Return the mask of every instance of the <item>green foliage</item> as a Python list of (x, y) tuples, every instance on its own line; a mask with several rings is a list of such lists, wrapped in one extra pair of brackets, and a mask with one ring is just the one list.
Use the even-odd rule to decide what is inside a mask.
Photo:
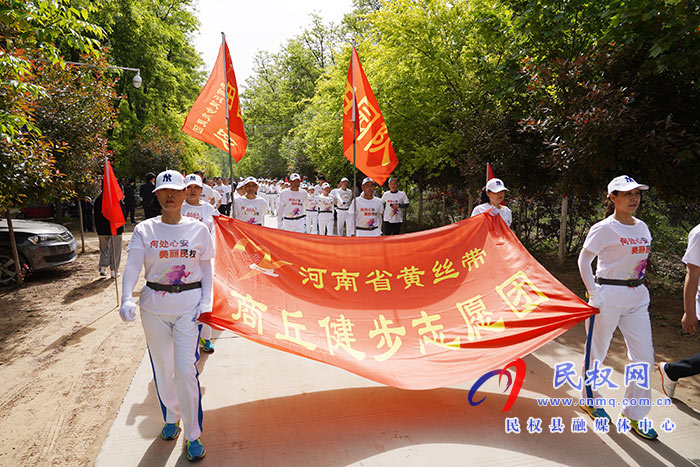
[[(63, 164), (72, 158), (70, 148), (62, 137), (43, 133), (54, 128), (44, 126), (43, 104), (59, 98), (60, 93), (53, 94), (57, 85), (73, 80), (71, 73), (61, 68), (64, 63), (60, 52), (67, 48), (94, 58), (99, 58), (98, 39), (104, 34), (101, 29), (88, 19), (95, 7), (89, 3), (64, 0), (34, 0), (24, 1), (2, 0), (0, 7), (0, 209), (16, 207), (34, 199), (54, 186), (67, 165)], [(36, 74), (35, 67), (46, 67), (50, 65), (55, 72), (56, 81), (44, 80)], [(79, 86), (77, 93), (83, 97), (93, 91)], [(70, 187), (62, 196), (71, 193)]]
[[(110, 139), (110, 145), (114, 152), (119, 176), (142, 177), (146, 172), (132, 162), (141, 149), (156, 155), (152, 161), (168, 160), (174, 167), (184, 167), (201, 157), (205, 149), (203, 145), (189, 143), (185, 146), (183, 141), (191, 139), (180, 131), (184, 118), (199, 93), (204, 76), (199, 70), (203, 63), (193, 45), (193, 36), (200, 24), (193, 11), (194, 0), (176, 0), (165, 2), (154, 0), (100, 0), (93, 3), (98, 10), (93, 20), (104, 29), (106, 37), (102, 44), (110, 51), (110, 62), (119, 66), (139, 68), (143, 83), (140, 89), (132, 87), (133, 72), (125, 71), (116, 84), (117, 94), (124, 97), (119, 103), (119, 126)], [(157, 136), (157, 150), (144, 149), (145, 137), (155, 132)], [(155, 171), (163, 170), (165, 166), (158, 166)]]
[(87, 66), (71, 65), (65, 68), (47, 63), (39, 63), (36, 69), (35, 82), (46, 90), (46, 96), (38, 98), (33, 105), (36, 123), (42, 134), (54, 141), (59, 141), (65, 146), (53, 154), (60, 175), (41, 193), (46, 199), (56, 199), (67, 200), (79, 196), (85, 196), (93, 194), (85, 191), (102, 171), (104, 159), (109, 153), (107, 146), (107, 134), (114, 126), (116, 115), (112, 102), (117, 98), (114, 89), (114, 81), (104, 57), (98, 59), (82, 56)]

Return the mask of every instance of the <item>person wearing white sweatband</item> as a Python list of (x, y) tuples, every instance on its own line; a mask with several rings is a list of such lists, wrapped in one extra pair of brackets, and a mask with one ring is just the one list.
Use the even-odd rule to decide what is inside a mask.
[[(643, 283), (652, 237), (646, 224), (633, 216), (641, 202), (641, 190), (647, 190), (649, 186), (640, 184), (630, 177), (624, 175), (614, 178), (608, 185), (608, 208), (605, 219), (593, 225), (589, 231), (578, 260), (581, 277), (588, 291), (590, 305), (599, 309), (600, 313), (586, 320), (587, 341), (585, 346), (583, 396), (588, 402), (582, 408), (593, 418), (606, 418), (611, 421), (610, 415), (595, 403), (601, 399), (594, 386), (596, 372), (603, 366), (614, 331), (618, 326), (624, 337), (630, 362), (636, 365), (646, 366), (648, 372), (655, 361), (648, 307), (649, 303), (649, 292)], [(651, 392), (648, 383), (645, 387), (637, 381), (630, 381), (625, 390), (625, 398), (622, 405), (622, 416), (629, 418), (629, 427), (636, 434), (645, 439), (655, 439), (658, 435), (654, 429), (640, 422), (649, 413), (650, 407), (641, 401), (650, 400)], [(592, 274), (591, 263), (597, 257), (596, 276)]]
[(127, 250), (128, 256), (123, 278), (123, 295), (120, 315), (124, 321), (133, 321), (136, 316), (136, 304), (132, 294), (142, 267), (145, 267), (146, 285), (141, 291), (138, 305), (154, 374), (158, 397), (165, 422), (160, 435), (164, 440), (175, 440), (181, 432), (180, 420), (186, 441), (186, 453), (189, 460), (201, 459), (207, 453), (200, 440), (203, 414), (197, 368), (200, 325), (197, 320), (201, 313), (209, 313), (212, 309), (212, 260), (215, 254), (211, 235), (202, 221), (181, 215), (181, 208), (185, 198), (185, 180), (181, 174), (171, 169), (157, 175), (155, 192), (162, 209), (162, 215), (145, 221), (136, 226)]

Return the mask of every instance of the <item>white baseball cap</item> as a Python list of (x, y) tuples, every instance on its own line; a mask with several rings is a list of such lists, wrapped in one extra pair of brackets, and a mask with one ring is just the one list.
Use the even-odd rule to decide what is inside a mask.
[(190, 174), (190, 175), (185, 176), (186, 186), (195, 185), (201, 187), (203, 186), (201, 177), (199, 175), (195, 174)]
[(349, 179), (345, 177), (341, 178), (340, 182), (343, 182), (344, 181), (349, 183)]
[(328, 188), (326, 187), (330, 188), (330, 184), (326, 182), (324, 182), (321, 187), (323, 189)]
[(608, 194), (610, 194), (614, 191), (630, 191), (634, 189), (648, 190), (650, 186), (637, 183), (633, 178), (626, 175), (622, 175), (613, 179), (608, 185)]
[(489, 191), (496, 193), (503, 191), (508, 191), (508, 190), (500, 179), (496, 178), (492, 178), (492, 179), (488, 181), (485, 188)]
[(289, 181), (301, 180), (301, 179), (300, 175), (296, 173), (292, 173), (289, 178)]
[(158, 174), (156, 178), (156, 188), (152, 191), (154, 192), (161, 189), (166, 189), (183, 190), (186, 188), (184, 176), (180, 173), (174, 170), (167, 170)]
[(365, 177), (363, 180), (362, 185), (363, 187), (366, 183), (370, 182), (374, 184), (375, 183), (370, 177)]
[(254, 183), (254, 184), (259, 186), (259, 185), (256, 178), (251, 176), (249, 176), (241, 182), (243, 186), (247, 185), (249, 183)]

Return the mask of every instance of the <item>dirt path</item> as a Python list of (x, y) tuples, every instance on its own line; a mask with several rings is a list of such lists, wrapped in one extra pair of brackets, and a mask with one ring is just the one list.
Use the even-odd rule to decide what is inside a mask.
[[(36, 273), (22, 290), (0, 292), (0, 424), (0, 436), (6, 449), (0, 450), (0, 465), (87, 465), (92, 463), (98, 452), (144, 352), (145, 347), (142, 330), (138, 323), (129, 325), (122, 322), (117, 312), (114, 281), (99, 277), (97, 237), (92, 234), (86, 240), (86, 253), (71, 265), (50, 272)], [(125, 245), (131, 233), (124, 235)]]
[[(0, 453), (0, 465), (92, 465), (125, 394), (145, 349), (143, 332), (139, 323), (123, 323), (118, 316), (113, 281), (98, 277), (98, 239), (91, 233), (86, 242), (86, 251), (74, 264), (49, 272), (37, 273), (22, 290), (0, 290), (0, 438), (6, 443)], [(700, 337), (683, 334), (678, 325), (681, 312), (681, 299), (659, 298), (653, 295), (651, 311), (656, 352), (659, 360), (676, 360), (700, 351)], [(700, 378), (689, 378), (679, 383), (677, 394), (680, 400), (700, 410)], [(621, 337), (616, 333), (607, 364), (621, 370), (626, 362), (626, 351)], [(582, 286), (573, 264), (562, 270), (551, 268), (562, 282), (580, 295)], [(559, 338), (560, 342), (581, 353), (584, 341), (583, 325), (579, 325)], [(652, 387), (659, 389), (659, 376), (654, 370)], [(127, 244), (132, 227), (128, 225), (123, 244)], [(123, 252), (122, 265), (127, 260)]]

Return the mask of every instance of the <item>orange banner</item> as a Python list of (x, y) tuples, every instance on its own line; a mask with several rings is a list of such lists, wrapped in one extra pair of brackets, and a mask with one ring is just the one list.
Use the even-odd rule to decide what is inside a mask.
[[(387, 127), (376, 100), (360, 62), (356, 51), (353, 46), (351, 62), (347, 76), (343, 112), (343, 145), (345, 157), (351, 162), (355, 159), (356, 168), (381, 186), (399, 163), (389, 137)], [(355, 152), (353, 157), (353, 130), (355, 141)], [(355, 99), (353, 103), (353, 80), (355, 89)]]
[[(228, 102), (230, 127), (230, 154), (237, 163), (246, 154), (247, 140), (243, 125), (237, 83), (228, 48), (224, 40), (219, 51), (219, 55), (209, 78), (185, 120), (182, 131), (199, 140), (217, 147), (228, 153), (229, 149), (229, 135), (226, 122), (226, 105)], [(225, 80), (224, 63), (226, 63), (226, 78)]]
[(216, 218), (216, 255), (214, 271), (214, 312), (201, 316), (200, 321), (231, 330), (258, 343), (340, 367), (383, 384), (405, 389), (426, 389), (447, 386), (475, 378), (533, 351), (597, 311), (578, 298), (535, 261), (502, 220), (487, 213), (439, 229), (398, 236), (371, 238), (344, 238), (293, 233), (244, 223), (224, 216)]

